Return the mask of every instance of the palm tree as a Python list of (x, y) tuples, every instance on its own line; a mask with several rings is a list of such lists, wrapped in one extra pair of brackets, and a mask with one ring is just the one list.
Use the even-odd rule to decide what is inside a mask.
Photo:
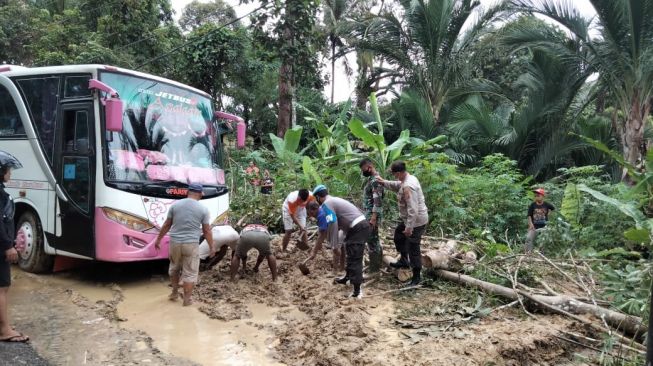
[[(374, 52), (389, 64), (388, 68), (377, 73), (376, 78), (391, 78), (401, 86), (409, 86), (419, 93), (428, 103), (436, 125), (440, 122), (440, 109), (452, 96), (452, 91), (468, 77), (465, 70), (468, 59), (470, 46), (480, 36), (487, 25), (498, 18), (504, 8), (501, 4), (484, 12), (478, 11), (480, 2), (469, 0), (400, 0), (404, 17), (387, 12), (362, 23), (355, 31), (358, 41), (355, 47)], [(478, 15), (477, 21), (469, 28), (463, 26), (470, 22)]]
[[(355, 1), (347, 0), (325, 0), (323, 3), (324, 23), (327, 29), (327, 36), (330, 48), (331, 76), (331, 103), (334, 103), (335, 83), (335, 65), (338, 58), (344, 56), (343, 52), (337, 55), (336, 50), (345, 46), (343, 35), (343, 28), (345, 20), (345, 15), (348, 14)], [(348, 66), (345, 60), (345, 67)]]
[[(545, 15), (567, 28), (570, 33), (570, 40), (578, 43), (584, 51), (576, 55), (598, 72), (600, 82), (612, 95), (617, 106), (623, 113), (623, 120), (619, 120), (615, 114), (615, 131), (621, 143), (623, 156), (627, 162), (636, 165), (642, 161), (646, 150), (644, 134), (646, 120), (651, 108), (651, 99), (653, 92), (653, 0), (589, 0), (598, 15), (592, 19), (585, 19), (570, 1), (562, 3), (551, 0), (513, 0), (512, 2), (519, 10)], [(550, 49), (554, 51), (560, 50), (560, 44), (547, 39), (536, 32), (525, 32), (521, 38), (524, 46)]]
[[(546, 49), (532, 49), (530, 62), (515, 84), (525, 99), (513, 105), (506, 101), (493, 109), (479, 97), (470, 97), (463, 103), (456, 106), (451, 114), (451, 122), (448, 126), (452, 136), (451, 142), (458, 145), (456, 151), (460, 154), (479, 156), (500, 152), (517, 161), (519, 167), (526, 173), (541, 178), (553, 175), (558, 167), (572, 163), (572, 152), (578, 158), (587, 149), (587, 145), (569, 132), (584, 130), (578, 124), (578, 117), (587, 105), (588, 96), (594, 88), (594, 84), (586, 82), (593, 70), (578, 58), (568, 57), (582, 52), (578, 44), (573, 42), (563, 43), (564, 33), (546, 25), (533, 28), (531, 23), (516, 22), (505, 27), (502, 36), (505, 43), (512, 44), (517, 42), (516, 36), (528, 31), (544, 34), (549, 41), (559, 40), (559, 49), (554, 51)], [(599, 138), (605, 142), (607, 138)]]

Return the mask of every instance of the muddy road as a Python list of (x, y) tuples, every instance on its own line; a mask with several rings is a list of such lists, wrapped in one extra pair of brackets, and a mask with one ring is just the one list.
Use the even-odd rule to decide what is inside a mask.
[(347, 300), (350, 287), (331, 284), (334, 275), (328, 267), (328, 257), (324, 255), (314, 264), (310, 275), (302, 276), (294, 264), (307, 254), (291, 247), (291, 252), (279, 256), (280, 281), (272, 284), (267, 266), (263, 263), (260, 274), (252, 272), (254, 257), (237, 283), (228, 282), (228, 264), (224, 261), (212, 270), (202, 273), (195, 295), (195, 304), (189, 308), (168, 300), (167, 264), (163, 262), (125, 265), (95, 263), (88, 267), (50, 275), (34, 275), (14, 269), (14, 284), (11, 290), (11, 315), (15, 324), (32, 338), (32, 345), (40, 355), (54, 365), (407, 365), (540, 365), (583, 364), (574, 348), (557, 337), (559, 331), (577, 328), (569, 320), (550, 315), (528, 318), (517, 309), (494, 307), (490, 314), (481, 311), (476, 296), (470, 296), (470, 290), (458, 292), (448, 284), (435, 283), (429, 288), (408, 292), (390, 292), (401, 285), (389, 273), (372, 280), (364, 288), (364, 300)]

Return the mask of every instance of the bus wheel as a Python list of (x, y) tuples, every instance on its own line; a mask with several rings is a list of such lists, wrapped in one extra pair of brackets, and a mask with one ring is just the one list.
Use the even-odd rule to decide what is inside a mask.
[(26, 240), (25, 245), (25, 250), (19, 254), (19, 267), (26, 271), (34, 273), (45, 273), (51, 271), (54, 263), (54, 257), (45, 253), (44, 242), (44, 236), (40, 221), (32, 212), (28, 211), (20, 216), (17, 227), (17, 232), (22, 229), (24, 231)]

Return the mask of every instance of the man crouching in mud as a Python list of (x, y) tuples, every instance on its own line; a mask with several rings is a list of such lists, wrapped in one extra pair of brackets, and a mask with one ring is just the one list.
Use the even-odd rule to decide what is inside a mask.
[(256, 249), (258, 252), (257, 260), (254, 268), (254, 272), (258, 272), (259, 267), (266, 258), (271, 272), (273, 283), (277, 278), (277, 268), (276, 257), (273, 255), (270, 244), (271, 236), (266, 226), (260, 224), (259, 222), (247, 225), (241, 232), (240, 237), (236, 245), (235, 255), (232, 258), (230, 272), (231, 280), (234, 281), (239, 268), (240, 261), (243, 260), (243, 267), (245, 267), (247, 252), (252, 249)]
[(177, 299), (180, 278), (183, 283), (183, 305), (188, 306), (192, 304), (191, 294), (198, 277), (200, 259), (198, 238), (202, 232), (210, 246), (210, 258), (215, 255), (212, 233), (210, 229), (210, 215), (208, 209), (199, 203), (203, 193), (203, 186), (199, 184), (189, 184), (188, 189), (188, 194), (187, 198), (175, 202), (170, 208), (166, 219), (155, 241), (155, 249), (160, 250), (160, 242), (165, 235), (170, 232), (169, 258), (170, 262), (169, 270), (172, 292), (169, 297), (172, 301)]

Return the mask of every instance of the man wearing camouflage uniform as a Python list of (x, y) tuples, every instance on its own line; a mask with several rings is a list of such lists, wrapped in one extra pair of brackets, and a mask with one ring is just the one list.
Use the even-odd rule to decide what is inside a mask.
[(364, 158), (359, 164), (360, 169), (362, 174), (367, 180), (366, 184), (363, 190), (363, 207), (365, 215), (372, 229), (371, 234), (367, 242), (369, 253), (369, 273), (375, 273), (380, 271), (383, 255), (382, 247), (379, 240), (378, 229), (382, 218), (384, 187), (377, 181), (376, 177), (378, 174), (375, 169), (373, 161), (368, 158)]

